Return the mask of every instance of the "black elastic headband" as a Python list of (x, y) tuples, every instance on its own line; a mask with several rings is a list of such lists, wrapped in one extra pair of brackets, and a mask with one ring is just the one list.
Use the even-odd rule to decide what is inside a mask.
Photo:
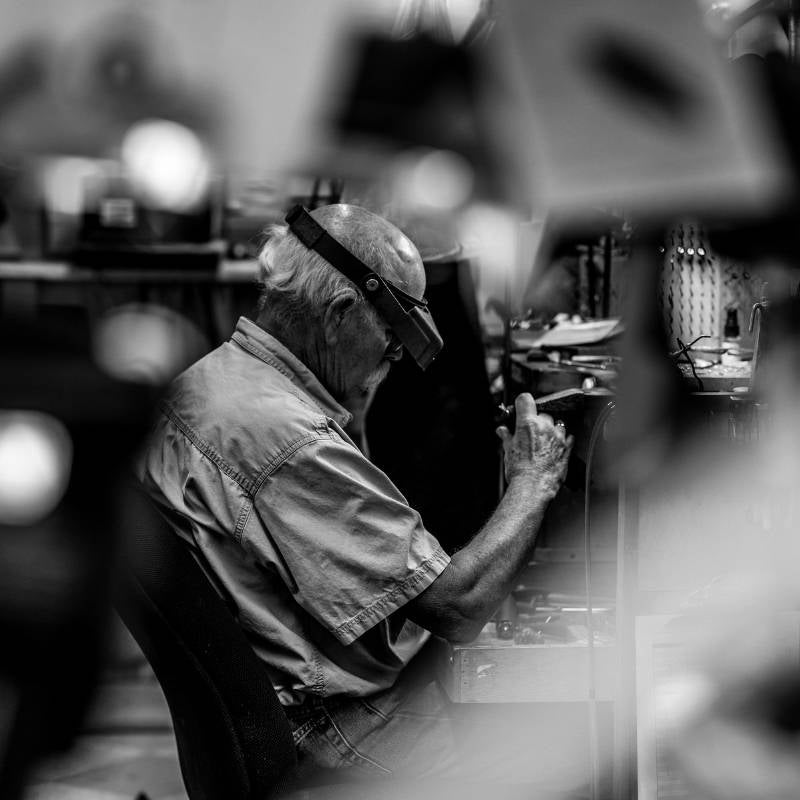
[(285, 219), (290, 229), (307, 248), (314, 250), (349, 279), (363, 290), (368, 291), (367, 280), (377, 279), (388, 286), (397, 298), (410, 305), (425, 308), (427, 304), (427, 300), (415, 298), (384, 278), (368, 267), (332, 236), (313, 218), (303, 206), (298, 204), (289, 211)]
[(426, 369), (442, 348), (443, 342), (424, 299), (415, 298), (383, 278), (354, 255), (315, 221), (303, 206), (297, 205), (290, 210), (285, 219), (294, 235), (308, 248), (316, 252), (358, 287), (422, 369)]

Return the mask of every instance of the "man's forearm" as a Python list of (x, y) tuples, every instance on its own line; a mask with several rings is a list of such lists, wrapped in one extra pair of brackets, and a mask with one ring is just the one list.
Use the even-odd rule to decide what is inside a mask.
[(492, 517), (470, 543), (452, 557), (451, 562), (431, 586), (409, 605), (409, 617), (433, 632), (451, 641), (469, 641), (475, 637), (513, 587), (517, 576), (530, 559), (544, 514), (553, 495), (539, 490), (533, 481), (521, 477), (511, 480), (505, 495)]

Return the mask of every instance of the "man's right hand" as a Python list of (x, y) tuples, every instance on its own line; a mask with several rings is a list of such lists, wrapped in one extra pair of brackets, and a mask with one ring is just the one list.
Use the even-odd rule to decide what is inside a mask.
[(537, 413), (535, 402), (531, 394), (523, 393), (515, 399), (516, 420), (515, 433), (511, 434), (505, 426), (498, 427), (497, 433), (503, 443), (506, 480), (510, 483), (514, 481), (526, 481), (534, 488), (553, 498), (565, 478), (569, 458), (575, 437), (566, 436), (563, 425), (556, 425), (549, 415)]
[(547, 415), (537, 414), (534, 399), (530, 394), (522, 394), (515, 400), (516, 424), (514, 436), (503, 426), (497, 429), (505, 450), (505, 468), (509, 486), (497, 509), (480, 532), (463, 548), (453, 555), (449, 564), (433, 582), (406, 606), (407, 617), (433, 633), (454, 643), (472, 641), (516, 583), (518, 574), (530, 560), (545, 511), (564, 479), (573, 439)]

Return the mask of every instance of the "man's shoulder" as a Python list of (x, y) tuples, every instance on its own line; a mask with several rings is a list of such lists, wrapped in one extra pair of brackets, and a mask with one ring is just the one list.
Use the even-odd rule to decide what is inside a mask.
[(184, 435), (194, 448), (213, 458), (222, 460), (238, 472), (254, 479), (290, 449), (320, 438), (328, 438), (331, 434), (327, 418), (311, 399), (282, 372), (245, 354), (234, 344), (227, 342), (194, 364), (174, 381), (162, 404), (162, 412)]

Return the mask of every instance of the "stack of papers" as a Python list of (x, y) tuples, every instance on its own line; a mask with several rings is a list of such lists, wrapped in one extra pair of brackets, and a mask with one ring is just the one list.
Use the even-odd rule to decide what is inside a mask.
[(533, 336), (531, 331), (514, 331), (514, 342), (518, 346), (554, 348), (596, 344), (617, 335), (623, 331), (624, 327), (618, 317), (609, 319), (580, 322), (565, 321), (544, 332), (537, 332)]

